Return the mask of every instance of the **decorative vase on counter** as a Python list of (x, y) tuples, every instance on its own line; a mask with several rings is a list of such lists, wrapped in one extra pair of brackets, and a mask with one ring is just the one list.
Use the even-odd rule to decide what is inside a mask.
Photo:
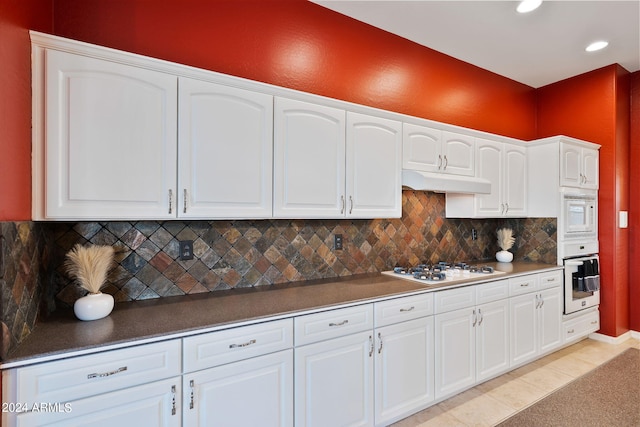
[(498, 262), (503, 262), (508, 263), (512, 261), (513, 259), (513, 253), (510, 252), (506, 250), (501, 250), (496, 253), (496, 258)]
[(89, 321), (103, 318), (109, 315), (113, 309), (114, 305), (114, 299), (112, 295), (99, 292), (97, 293), (90, 293), (85, 296), (78, 299), (74, 304), (74, 312), (77, 318), (84, 321)]

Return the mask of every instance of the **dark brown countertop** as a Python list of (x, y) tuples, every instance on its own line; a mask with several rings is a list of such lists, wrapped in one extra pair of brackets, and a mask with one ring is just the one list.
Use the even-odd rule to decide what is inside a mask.
[[(380, 274), (369, 274), (330, 279), (215, 292), (203, 294), (162, 298), (152, 300), (118, 303), (107, 318), (86, 322), (76, 319), (72, 311), (62, 311), (37, 324), (34, 330), (2, 363), (2, 368), (6, 368), (132, 345), (134, 341), (151, 342), (219, 329), (232, 324), (247, 324), (271, 318), (283, 317), (413, 294), (446, 289), (446, 286), (428, 287), (414, 282)], [(512, 276), (558, 269), (563, 267), (550, 264), (515, 262), (510, 264), (494, 263), (484, 263), (508, 274), (498, 278), (494, 276), (489, 280), (496, 280)], [(463, 286), (487, 280), (471, 279), (454, 286)]]

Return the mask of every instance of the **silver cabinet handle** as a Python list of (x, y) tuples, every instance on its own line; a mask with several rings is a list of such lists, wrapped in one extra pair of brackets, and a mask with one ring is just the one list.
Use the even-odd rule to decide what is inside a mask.
[(448, 165), (448, 159), (446, 155), (444, 157), (444, 165), (443, 170), (447, 170), (446, 169)]
[(411, 308), (406, 309), (404, 308), (400, 309), (400, 312), (409, 312), (415, 309), (415, 307), (413, 306), (409, 307)]
[(193, 409), (194, 407), (194, 380), (190, 380), (189, 384), (190, 388), (190, 400), (189, 409)]
[(345, 208), (345, 198), (343, 194), (341, 197), (341, 203), (342, 207), (341, 208), (341, 212), (339, 213), (344, 214)]
[(477, 318), (476, 311), (474, 308), (473, 313), (473, 322), (472, 327), (475, 327), (477, 323)]
[(439, 155), (438, 158), (438, 169), (439, 171), (442, 167), (443, 163), (442, 155)]
[(528, 282), (524, 283), (522, 283), (521, 282), (520, 287), (527, 287), (531, 284)]
[(380, 354), (383, 348), (383, 343), (381, 335), (381, 333), (378, 333), (378, 337), (380, 344), (378, 350), (378, 354)]
[(186, 187), (183, 192), (184, 202), (183, 213), (186, 214), (187, 212), (187, 207), (188, 193)]
[(481, 312), (481, 309), (478, 309), (478, 313), (480, 320), (479, 318), (478, 326), (480, 326), (482, 324), (483, 320), (483, 316)]
[(538, 309), (540, 306), (540, 301), (539, 296), (537, 293), (535, 296), (536, 300), (536, 304), (535, 308)]
[(593, 325), (597, 325), (598, 323), (598, 321), (591, 321), (590, 323)]
[(555, 276), (554, 278), (547, 278), (546, 281), (549, 282), (555, 282), (556, 278), (555, 280)]
[(508, 203), (505, 203), (505, 214), (508, 214), (509, 208), (509, 207)]
[(568, 329), (567, 333), (571, 334), (575, 332), (575, 330), (573, 329), (569, 330)]
[(176, 386), (174, 385), (173, 384), (171, 388), (172, 400), (172, 410), (171, 412), (172, 416), (176, 415), (177, 410), (176, 405)]
[(254, 344), (257, 342), (256, 339), (253, 339), (245, 343), (239, 344), (233, 344), (229, 345), (229, 347), (230, 349), (235, 348), (239, 348), (246, 347), (250, 345)]
[(544, 304), (544, 300), (542, 295), (540, 295), (540, 308), (542, 308)]
[(373, 357), (372, 356), (374, 349), (373, 337), (371, 335), (369, 336), (370, 346), (369, 357)]
[(354, 202), (353, 203), (353, 198), (350, 194), (349, 198), (350, 200), (350, 205), (349, 214), (352, 214), (353, 210)]
[(172, 189), (169, 189), (168, 192), (169, 206), (168, 213), (171, 214), (172, 214), (173, 200), (173, 193)]
[(342, 326), (348, 323), (348, 319), (346, 319), (341, 322), (337, 323), (329, 323), (330, 328), (331, 327)]
[(89, 374), (87, 375), (87, 379), (100, 378), (111, 376), (128, 370), (127, 366), (124, 366), (112, 371), (101, 373), (95, 373)]

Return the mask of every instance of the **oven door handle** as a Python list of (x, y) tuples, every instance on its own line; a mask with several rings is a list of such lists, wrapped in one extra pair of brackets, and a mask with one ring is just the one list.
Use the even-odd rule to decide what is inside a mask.
[(565, 264), (565, 266), (581, 266), (583, 265), (583, 261), (566, 261)]

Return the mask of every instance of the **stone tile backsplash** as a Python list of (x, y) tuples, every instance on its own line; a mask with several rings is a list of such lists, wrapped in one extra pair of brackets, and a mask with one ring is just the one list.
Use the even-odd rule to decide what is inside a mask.
[[(65, 253), (77, 243), (113, 245), (116, 249), (116, 264), (103, 291), (113, 294), (117, 301), (130, 301), (322, 278), (383, 271), (398, 265), (414, 264), (418, 262), (493, 260), (497, 251), (496, 230), (504, 226), (512, 228), (516, 236), (514, 259), (556, 263), (556, 220), (551, 218), (470, 220), (445, 218), (445, 195), (435, 193), (404, 190), (403, 195), (403, 216), (399, 219), (349, 220), (171, 221), (48, 223), (2, 223), (4, 274), (0, 276), (2, 287), (2, 303), (3, 353), (24, 338), (35, 324), (40, 299), (45, 313), (70, 306), (85, 292), (69, 280), (63, 268)], [(194, 241), (194, 260), (178, 260), (179, 240)], [(343, 234), (344, 250), (333, 250), (334, 234)], [(472, 228), (478, 231), (477, 241), (472, 239)]]

